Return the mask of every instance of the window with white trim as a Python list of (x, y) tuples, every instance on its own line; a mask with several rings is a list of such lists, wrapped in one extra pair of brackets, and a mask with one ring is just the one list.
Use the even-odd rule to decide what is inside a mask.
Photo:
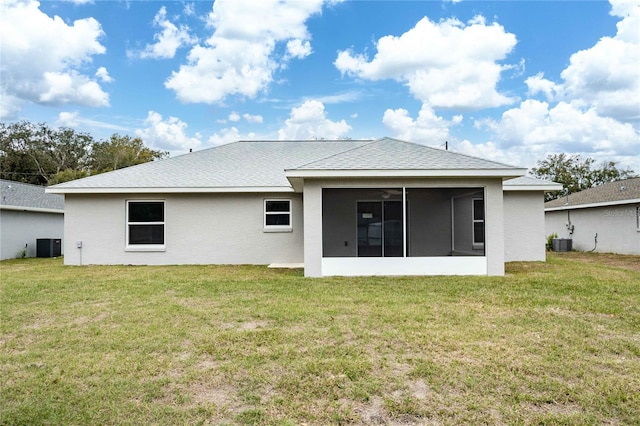
[(637, 228), (637, 231), (640, 231), (640, 207), (639, 205), (636, 209)]
[(126, 204), (126, 216), (127, 224), (126, 237), (127, 249), (136, 250), (163, 250), (165, 246), (165, 202), (160, 200), (129, 200)]
[(291, 204), (291, 200), (287, 199), (264, 199), (264, 231), (283, 232), (292, 231)]
[(480, 198), (474, 198), (472, 200), (473, 236), (473, 248), (480, 248), (484, 247), (485, 239), (485, 220), (484, 199)]

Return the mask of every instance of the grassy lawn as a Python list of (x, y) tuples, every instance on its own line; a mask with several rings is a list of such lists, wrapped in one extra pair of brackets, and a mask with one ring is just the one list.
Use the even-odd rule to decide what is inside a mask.
[(253, 266), (89, 267), (64, 267), (60, 259), (28, 259), (1, 262), (0, 423), (13, 425), (56, 424), (285, 424), (621, 424), (640, 424), (640, 257), (577, 253), (551, 254), (547, 263), (508, 263), (506, 277), (433, 277), (304, 279), (300, 270), (272, 270)]

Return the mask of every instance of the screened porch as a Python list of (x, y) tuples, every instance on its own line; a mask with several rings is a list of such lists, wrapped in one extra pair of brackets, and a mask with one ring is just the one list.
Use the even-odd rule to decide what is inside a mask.
[(364, 269), (375, 269), (371, 273), (393, 273), (394, 268), (415, 273), (437, 273), (451, 273), (452, 268), (463, 274), (486, 274), (485, 247), (485, 203), (484, 188), (437, 188), (391, 187), (387, 188), (323, 188), (322, 193), (322, 227), (323, 273), (343, 275), (361, 274)]

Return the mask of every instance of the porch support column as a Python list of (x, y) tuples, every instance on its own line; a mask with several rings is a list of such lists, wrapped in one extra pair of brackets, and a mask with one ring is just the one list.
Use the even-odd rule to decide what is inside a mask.
[(406, 187), (402, 186), (402, 213), (403, 217), (402, 221), (403, 227), (402, 231), (403, 235), (402, 242), (403, 240), (403, 257), (406, 258), (407, 256), (407, 243), (408, 239), (407, 230), (407, 216), (406, 201), (407, 203), (406, 196)]
[(504, 267), (504, 211), (502, 181), (496, 179), (486, 186), (485, 201), (485, 255), (487, 259), (487, 274), (491, 276), (503, 276), (505, 272)]
[(307, 277), (322, 277), (322, 188), (319, 182), (304, 180), (303, 204), (304, 232), (304, 275)]

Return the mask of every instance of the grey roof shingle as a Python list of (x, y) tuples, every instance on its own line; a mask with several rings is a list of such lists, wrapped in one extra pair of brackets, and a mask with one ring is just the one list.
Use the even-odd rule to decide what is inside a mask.
[(59, 210), (62, 212), (64, 209), (64, 197), (54, 194), (48, 194), (44, 191), (46, 187), (5, 180), (0, 180), (0, 197), (2, 206), (23, 207), (26, 209), (38, 209)]
[(515, 167), (454, 152), (390, 138), (382, 138), (346, 151), (305, 164), (295, 168), (297, 170), (463, 170), (486, 169), (516, 169)]
[(640, 177), (634, 178), (607, 183), (575, 193), (545, 203), (545, 208), (564, 207), (568, 207), (600, 203), (614, 203), (629, 200), (635, 200), (640, 199)]
[(292, 187), (285, 174), (285, 170), (343, 170), (347, 169), (368, 170), (471, 170), (478, 169), (501, 170), (505, 169), (520, 170), (503, 164), (399, 140), (384, 138), (377, 140), (285, 141), (240, 141), (171, 158), (130, 167), (53, 186), (54, 191), (76, 190), (111, 189), (122, 191), (129, 189), (179, 188), (280, 188), (288, 190)]
[(284, 170), (364, 144), (371, 141), (240, 141), (171, 158), (130, 167), (53, 186), (57, 189), (76, 188), (169, 188), (264, 187), (291, 187), (284, 174)]

